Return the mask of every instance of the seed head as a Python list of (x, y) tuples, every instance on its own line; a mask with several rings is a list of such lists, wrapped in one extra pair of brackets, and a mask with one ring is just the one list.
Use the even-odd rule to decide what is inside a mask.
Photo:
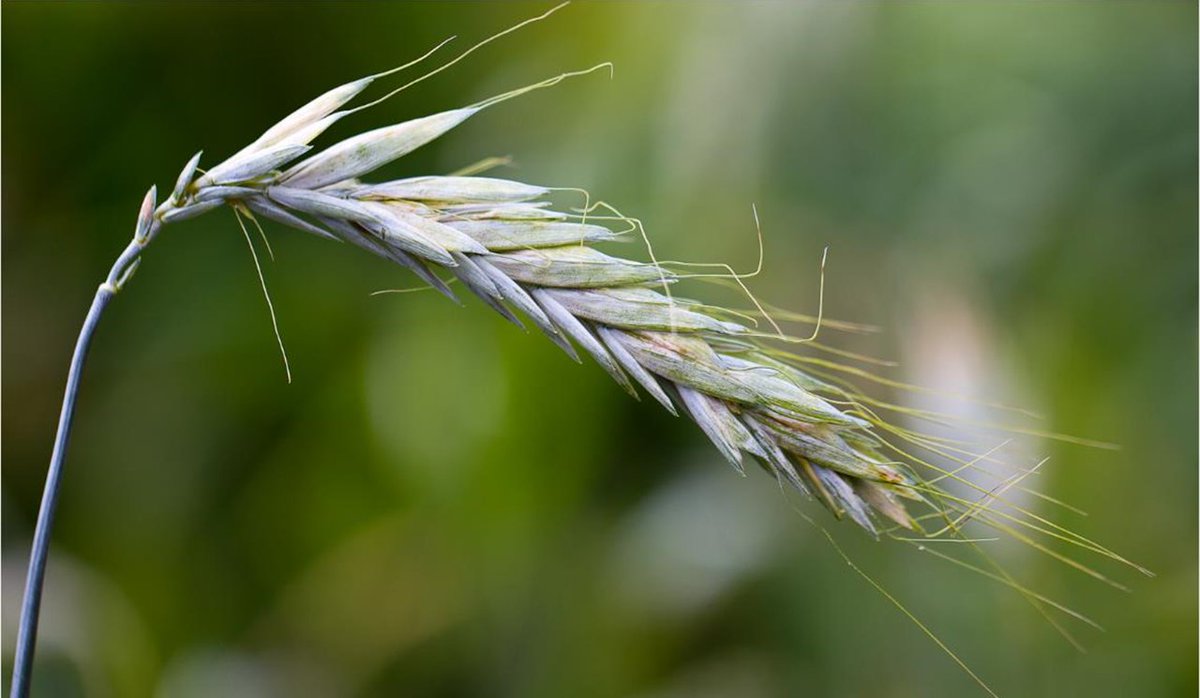
[[(769, 345), (741, 314), (689, 300), (670, 291), (684, 277), (659, 264), (625, 259), (596, 248), (641, 228), (619, 214), (599, 219), (584, 210), (557, 210), (550, 199), (556, 189), (507, 179), (471, 175), (421, 176), (366, 183), (359, 179), (438, 138), (486, 108), (593, 69), (551, 78), (477, 103), (361, 133), (311, 154), (311, 141), (344, 116), (387, 99), (348, 109), (348, 104), (389, 71), (344, 84), (317, 97), (265, 131), (257, 140), (197, 178), (199, 152), (184, 167), (170, 197), (156, 212), (161, 223), (181, 221), (225, 204), (301, 231), (349, 244), (405, 267), (430, 286), (457, 302), (449, 277), (515, 325), (530, 323), (577, 361), (582, 350), (631, 395), (648, 394), (674, 414), (688, 415), (739, 473), (752, 460), (784, 484), (818, 499), (839, 517), (845, 515), (873, 532), (881, 519), (906, 528), (918, 527), (903, 501), (924, 501), (933, 488), (883, 454), (889, 445), (874, 433), (883, 424), (850, 390), (806, 370)], [(138, 222), (138, 239), (153, 233), (155, 196), (151, 189)], [(599, 223), (615, 219), (631, 225), (620, 232)], [(415, 84), (474, 51), (478, 45), (448, 64), (408, 84)]]

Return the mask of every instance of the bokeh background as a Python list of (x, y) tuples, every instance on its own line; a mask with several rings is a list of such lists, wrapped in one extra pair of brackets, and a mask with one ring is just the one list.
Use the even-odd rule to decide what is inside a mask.
[[(1108, 632), (1069, 623), (1089, 652), (1077, 653), (1016, 593), (896, 542), (877, 542), (758, 477), (737, 478), (692, 425), (627, 397), (594, 365), (576, 366), (545, 340), (510, 327), (477, 302), (460, 309), (433, 293), (369, 296), (416, 280), (382, 261), (271, 225), (276, 260), (265, 268), (296, 379), (287, 385), (251, 261), (232, 216), (223, 211), (168, 229), (102, 323), (87, 370), (54, 543), (34, 691), (41, 696), (957, 696), (983, 693), (907, 619), (849, 568), (795, 507), (828, 526), (854, 561), (912, 609), (1002, 696), (1195, 696), (1197, 688), (1197, 11), (1194, 2), (735, 4), (579, 4), (501, 41), (389, 103), (339, 124), (333, 137), (470, 102), (569, 69), (613, 60), (616, 79), (597, 74), (499, 106), (387, 169), (390, 174), (445, 173), (490, 155), (514, 157), (498, 174), (541, 184), (584, 187), (644, 220), (662, 257), (754, 267), (758, 255), (750, 203), (761, 211), (767, 264), (752, 286), (765, 301), (815, 313), (820, 252), (829, 244), (826, 313), (883, 328), (870, 337), (822, 331), (825, 342), (899, 361), (887, 376), (1024, 406), (1043, 415), (1028, 426), (1117, 442), (1117, 452), (1024, 437), (1005, 451), (1024, 466), (1050, 455), (1035, 486), (1090, 513), (1085, 517), (1032, 498), (1025, 504), (1155, 570), (1156, 579), (1084, 556), (1133, 592), (1121, 593), (1027, 548), (1001, 541), (986, 544), (1026, 584), (1096, 618)], [(210, 164), (239, 148), (292, 108), (333, 85), (407, 61), (451, 33), (461, 47), (547, 8), (539, 4), (57, 4), (3, 3), (3, 630), (6, 685), (28, 546), (72, 343), (95, 287), (131, 233), (140, 197), (151, 182), (166, 188), (196, 148)], [(995, 417), (962, 400), (880, 391), (879, 395), (976, 419)], [(744, 306), (746, 300), (701, 284), (691, 294)]]

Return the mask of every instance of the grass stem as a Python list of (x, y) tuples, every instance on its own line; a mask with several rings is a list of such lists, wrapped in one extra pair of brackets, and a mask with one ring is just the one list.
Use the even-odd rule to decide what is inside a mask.
[(14, 698), (25, 698), (29, 695), (31, 675), (51, 532), (58, 501), (65, 460), (83, 368), (92, 339), (104, 309), (128, 279), (140, 258), (145, 242), (135, 239), (126, 248), (114, 264), (107, 278), (97, 290), (77, 340), (71, 361), (54, 444), (36, 524), (21, 611), (10, 696)]

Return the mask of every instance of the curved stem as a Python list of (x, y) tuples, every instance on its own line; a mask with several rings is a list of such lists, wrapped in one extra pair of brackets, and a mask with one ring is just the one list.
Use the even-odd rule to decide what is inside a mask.
[(21, 612), (10, 697), (25, 698), (29, 695), (31, 673), (51, 531), (57, 504), (65, 458), (82, 371), (93, 335), (104, 309), (136, 268), (148, 236), (131, 242), (115, 262), (106, 280), (98, 288), (77, 340), (70, 366), (54, 445), (36, 525)]

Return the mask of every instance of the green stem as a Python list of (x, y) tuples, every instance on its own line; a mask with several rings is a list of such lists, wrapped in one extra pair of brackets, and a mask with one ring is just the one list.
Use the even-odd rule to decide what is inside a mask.
[(97, 290), (76, 343), (69, 370), (56, 436), (36, 524), (20, 619), (10, 696), (14, 698), (25, 698), (29, 695), (31, 675), (51, 531), (57, 506), (67, 447), (71, 432), (76, 402), (83, 368), (94, 333), (104, 309), (136, 268), (148, 236), (130, 243), (115, 262), (106, 280)]

